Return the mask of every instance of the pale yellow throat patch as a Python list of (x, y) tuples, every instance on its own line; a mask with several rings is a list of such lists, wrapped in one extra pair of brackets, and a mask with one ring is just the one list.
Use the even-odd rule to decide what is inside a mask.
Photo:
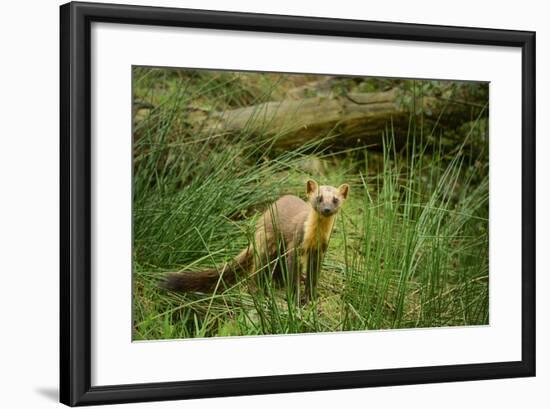
[(324, 217), (320, 215), (312, 209), (304, 223), (304, 236), (302, 244), (302, 248), (305, 250), (310, 249), (317, 249), (327, 245), (329, 240), (335, 219), (335, 215), (328, 217)]

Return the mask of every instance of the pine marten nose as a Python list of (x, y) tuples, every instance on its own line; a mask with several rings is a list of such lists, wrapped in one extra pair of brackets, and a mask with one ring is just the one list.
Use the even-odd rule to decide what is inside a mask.
[(325, 215), (326, 215), (330, 214), (331, 210), (330, 207), (326, 207), (322, 209), (322, 213)]

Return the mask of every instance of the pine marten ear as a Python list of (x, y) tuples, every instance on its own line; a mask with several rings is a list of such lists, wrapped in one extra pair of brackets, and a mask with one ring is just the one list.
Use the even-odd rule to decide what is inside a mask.
[(343, 184), (339, 186), (338, 190), (340, 194), (343, 198), (343, 199), (347, 199), (347, 198), (349, 191), (349, 185), (347, 184)]
[(308, 196), (314, 193), (316, 194), (318, 191), (318, 184), (313, 180), (308, 180), (306, 184), (306, 192)]

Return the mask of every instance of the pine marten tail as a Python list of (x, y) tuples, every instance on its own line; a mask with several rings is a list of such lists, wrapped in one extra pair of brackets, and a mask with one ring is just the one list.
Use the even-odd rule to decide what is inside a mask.
[(231, 263), (227, 263), (222, 269), (209, 269), (201, 271), (188, 271), (169, 273), (166, 275), (160, 286), (168, 290), (184, 292), (194, 292), (211, 293), (217, 289), (224, 289), (226, 285), (230, 285), (236, 282), (239, 276), (249, 271), (252, 264), (252, 259), (250, 249), (244, 249)]

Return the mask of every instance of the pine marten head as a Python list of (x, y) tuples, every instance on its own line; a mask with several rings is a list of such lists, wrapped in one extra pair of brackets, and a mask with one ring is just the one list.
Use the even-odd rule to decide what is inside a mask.
[(349, 191), (349, 184), (343, 184), (336, 188), (332, 186), (319, 186), (314, 180), (308, 180), (306, 186), (306, 191), (309, 203), (311, 204), (314, 210), (322, 216), (329, 217), (337, 213), (347, 198)]

